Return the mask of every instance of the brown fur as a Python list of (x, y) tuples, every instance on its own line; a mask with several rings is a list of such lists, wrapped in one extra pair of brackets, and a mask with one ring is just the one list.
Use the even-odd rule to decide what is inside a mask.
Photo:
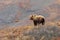
[[(30, 21), (31, 19), (36, 27), (39, 23), (40, 24), (44, 25), (45, 23), (45, 19), (44, 18), (39, 16), (40, 17), (33, 16), (33, 15), (30, 17)], [(37, 14), (37, 16), (38, 16), (38, 15)]]

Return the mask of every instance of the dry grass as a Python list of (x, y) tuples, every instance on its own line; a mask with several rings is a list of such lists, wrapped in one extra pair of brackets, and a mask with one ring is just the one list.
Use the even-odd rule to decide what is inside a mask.
[[(18, 26), (17, 27), (9, 27), (9, 28), (5, 28), (5, 29), (0, 30), (0, 40), (60, 40), (60, 21), (57, 21), (55, 22), (55, 19), (57, 19), (59, 15), (60, 16), (60, 14), (59, 13), (60, 11), (58, 11), (59, 9), (58, 7), (55, 7), (55, 6), (59, 6), (59, 4), (54, 4), (47, 7), (47, 6), (45, 10), (42, 10), (41, 15), (42, 13), (48, 13), (50, 15), (46, 18), (47, 20), (46, 21), (48, 21), (48, 22), (46, 22), (46, 24), (44, 26), (40, 25), (39, 28), (36, 28), (36, 26), (32, 26), (31, 24), (30, 26), (22, 26), (22, 27)], [(16, 21), (17, 23), (18, 21)], [(53, 22), (51, 22), (52, 20)], [(55, 15), (53, 16), (53, 15)], [(56, 10), (57, 9), (57, 10)], [(50, 21), (50, 22), (49, 21)]]
[[(6, 28), (2, 30), (0, 30), (0, 40), (56, 40), (54, 39), (59, 40), (60, 36), (60, 27), (57, 27), (59, 26), (55, 23), (49, 22), (49, 25), (47, 22), (46, 25), (41, 27), (40, 25), (40, 28), (35, 28), (32, 26), (27, 26), (19, 27), (21, 26), (15, 27), (10, 28), (12, 27), (9, 28)], [(47, 24), (48, 24), (48, 25), (47, 26)], [(56, 25), (57, 25), (57, 26), (56, 27)]]

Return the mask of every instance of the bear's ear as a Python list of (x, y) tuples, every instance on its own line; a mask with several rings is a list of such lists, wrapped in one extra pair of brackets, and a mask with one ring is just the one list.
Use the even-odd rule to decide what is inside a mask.
[(30, 20), (33, 20), (33, 15), (31, 15), (29, 16)]

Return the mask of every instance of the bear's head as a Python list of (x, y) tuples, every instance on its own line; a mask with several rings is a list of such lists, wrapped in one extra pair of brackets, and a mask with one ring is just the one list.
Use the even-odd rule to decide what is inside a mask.
[(30, 20), (32, 20), (36, 19), (36, 15), (30, 15)]

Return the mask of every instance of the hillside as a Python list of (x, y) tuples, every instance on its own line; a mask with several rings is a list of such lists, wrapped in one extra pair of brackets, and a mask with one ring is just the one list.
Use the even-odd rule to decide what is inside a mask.
[[(60, 25), (59, 27), (60, 23), (58, 26), (58, 22), (50, 22), (46, 23), (43, 27), (42, 25), (37, 28), (32, 26), (25, 26), (19, 27), (21, 26), (15, 27), (6, 28), (2, 30), (0, 30), (0, 40), (56, 40), (54, 39), (59, 40), (60, 38)], [(48, 23), (49, 23), (49, 24), (48, 25)]]
[[(13, 1), (5, 1), (5, 2), (3, 2), (4, 5), (1, 5), (1, 6), (4, 10), (2, 10), (0, 11), (1, 12), (0, 17), (2, 17), (0, 18), (0, 40), (60, 40), (60, 2), (58, 1), (56, 3), (52, 3), (52, 4), (48, 5), (48, 0), (46, 4), (47, 6), (45, 7), (45, 4), (44, 3), (42, 5), (40, 5), (40, 0), (39, 3), (37, 3), (38, 1), (36, 3), (34, 1), (31, 4), (35, 3), (36, 5), (33, 5), (33, 7), (31, 7), (31, 9), (29, 9), (29, 4), (28, 5), (24, 3), (21, 3), (20, 6), (19, 3), (18, 3), (19, 1), (16, 0), (16, 1), (13, 2)], [(41, 24), (40, 26), (37, 27), (37, 26), (34, 26), (33, 24), (32, 21), (29, 20), (29, 17), (31, 14), (40, 14), (43, 15), (45, 17), (45, 25), (42, 26)], [(8, 6), (4, 9), (4, 6), (9, 5), (9, 6)], [(40, 10), (35, 10), (35, 8)], [(41, 3), (45, 1), (42, 1)], [(16, 3), (16, 1), (18, 2)], [(39, 4), (38, 6), (37, 4)], [(24, 2), (24, 1), (23, 1)], [(28, 2), (27, 2), (28, 3)], [(3, 7), (2, 6), (3, 6)], [(19, 6), (19, 7), (18, 6)], [(0, 8), (1, 9), (1, 8)], [(27, 9), (27, 10), (26, 10)]]

